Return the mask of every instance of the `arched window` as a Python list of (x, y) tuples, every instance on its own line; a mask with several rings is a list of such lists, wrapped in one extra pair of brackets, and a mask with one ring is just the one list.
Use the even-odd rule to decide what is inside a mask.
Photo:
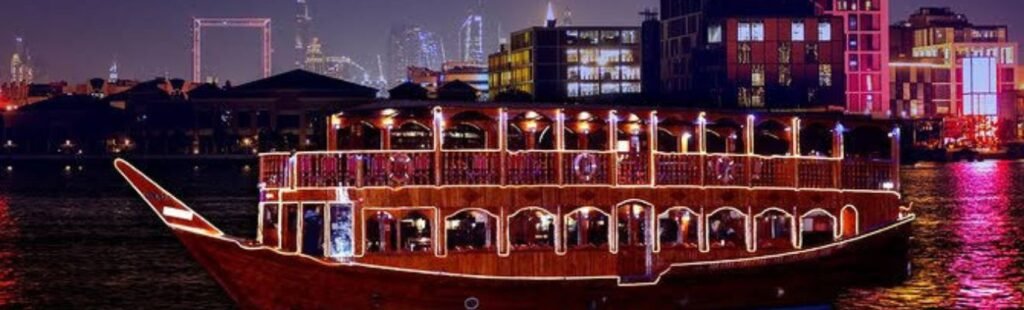
[(889, 159), (890, 156), (891, 144), (888, 136), (889, 132), (881, 128), (872, 126), (862, 126), (844, 133), (844, 147), (847, 157), (870, 159)]
[(365, 230), (366, 252), (392, 252), (397, 251), (397, 231), (394, 218), (390, 213), (383, 211), (379, 211), (370, 215), (366, 220)]
[(602, 247), (608, 245), (609, 231), (609, 215), (598, 209), (590, 207), (584, 207), (570, 213), (565, 216), (566, 233), (566, 245), (570, 248), (585, 248)]
[(815, 209), (804, 214), (801, 218), (801, 244), (803, 248), (810, 248), (830, 243), (835, 240), (836, 218), (825, 210), (819, 209)]
[(777, 121), (769, 120), (760, 124), (755, 128), (754, 147), (755, 154), (767, 156), (776, 155), (785, 155), (789, 153), (790, 149), (789, 139), (787, 136), (788, 132), (786, 126)]
[(794, 223), (793, 216), (779, 209), (771, 208), (755, 216), (754, 222), (756, 249), (790, 249), (794, 247)]
[(707, 220), (708, 240), (711, 248), (734, 248), (745, 249), (747, 232), (746, 225), (747, 216), (743, 213), (733, 208), (722, 208), (710, 214)]
[(481, 210), (467, 210), (455, 214), (447, 218), (445, 224), (447, 233), (446, 237), (447, 249), (453, 251), (462, 251), (485, 250), (495, 248), (497, 217)]
[(402, 251), (423, 252), (429, 252), (432, 248), (433, 240), (432, 231), (432, 227), (430, 219), (418, 211), (414, 211), (407, 214), (400, 222), (400, 239)]
[(657, 143), (657, 148), (659, 152), (668, 153), (676, 153), (680, 151), (679, 146), (680, 141), (676, 136), (666, 129), (661, 128), (658, 130)]
[(699, 225), (700, 215), (687, 208), (673, 208), (661, 214), (658, 219), (659, 227), (659, 238), (662, 247), (676, 247), (697, 248), (699, 244)]
[(651, 232), (650, 228), (653, 210), (652, 206), (639, 203), (626, 203), (616, 208), (617, 226), (617, 237), (619, 246), (639, 246), (646, 245), (648, 241), (648, 236)]
[(744, 144), (742, 126), (730, 119), (721, 119), (707, 125), (707, 153), (727, 153), (732, 154), (743, 153), (745, 149)]
[(445, 149), (485, 149), (487, 144), (486, 137), (486, 133), (481, 129), (475, 126), (468, 124), (456, 124), (451, 129), (447, 129), (445, 133), (443, 145)]
[(411, 121), (403, 124), (397, 129), (391, 131), (391, 148), (397, 150), (423, 150), (432, 149), (433, 141), (431, 129), (421, 124)]
[(803, 156), (824, 156), (831, 157), (834, 139), (834, 135), (831, 129), (820, 123), (814, 123), (802, 128), (800, 134), (800, 150)]
[(555, 217), (548, 211), (536, 208), (528, 208), (516, 212), (508, 219), (509, 241), (513, 248), (518, 249), (549, 249), (554, 247), (555, 233)]

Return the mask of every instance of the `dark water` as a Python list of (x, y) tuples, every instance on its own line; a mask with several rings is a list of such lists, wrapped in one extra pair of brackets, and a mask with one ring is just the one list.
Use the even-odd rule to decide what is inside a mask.
[[(232, 303), (201, 267), (194, 263), (169, 232), (120, 179), (107, 163), (82, 165), (14, 163), (11, 171), (0, 161), (0, 308), (150, 308), (171, 309), (232, 308)], [(903, 176), (905, 191), (920, 218), (915, 224), (911, 278), (898, 285), (883, 284), (841, 289), (839, 296), (823, 296), (813, 303), (846, 308), (1019, 308), (1024, 306), (1024, 225), (1024, 162), (994, 162), (907, 167)], [(250, 237), (255, 229), (255, 172), (240, 163), (177, 163), (140, 165), (148, 174), (229, 233)]]

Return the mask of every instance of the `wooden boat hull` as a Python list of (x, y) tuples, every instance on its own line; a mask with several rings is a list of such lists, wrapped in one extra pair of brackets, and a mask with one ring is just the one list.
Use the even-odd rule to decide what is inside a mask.
[(287, 255), (268, 248), (248, 248), (236, 240), (212, 237), (181, 230), (174, 231), (190, 252), (243, 308), (291, 308), (412, 309), (433, 308), (456, 309), (472, 308), (474, 299), (482, 309), (559, 308), (619, 309), (624, 308), (673, 308), (682, 306), (733, 307), (748, 305), (779, 305), (825, 301), (845, 285), (853, 285), (867, 278), (905, 274), (907, 245), (911, 227), (908, 219), (881, 232), (839, 247), (824, 247), (798, 255), (751, 260), (741, 263), (715, 263), (671, 268), (656, 285), (623, 286), (613, 279), (577, 280), (528, 280), (482, 279), (413, 273), (355, 265), (330, 266), (308, 257)]
[(707, 308), (783, 305), (828, 301), (843, 287), (880, 276), (890, 278), (906, 274), (906, 257), (913, 214), (908, 215), (889, 225), (863, 233), (854, 237), (819, 247), (760, 256), (712, 261), (701, 261), (673, 264), (651, 281), (628, 282), (618, 277), (562, 278), (533, 278), (487, 277), (402, 269), (354, 262), (338, 262), (281, 251), (227, 235), (128, 163), (118, 159), (114, 165), (159, 217), (176, 235), (194, 257), (241, 307), (259, 309), (295, 308), (310, 309), (342, 308), (351, 309), (422, 309), (426, 308), (463, 309), (581, 308), (594, 309), (672, 308), (688, 306)]

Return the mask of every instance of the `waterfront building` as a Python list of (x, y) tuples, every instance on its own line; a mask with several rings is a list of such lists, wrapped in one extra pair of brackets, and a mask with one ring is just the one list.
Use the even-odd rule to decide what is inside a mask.
[(752, 2), (695, 0), (662, 0), (661, 5), (662, 39), (661, 71), (663, 92), (671, 99), (686, 99), (706, 105), (728, 107), (803, 108), (842, 106), (850, 113), (886, 116), (888, 111), (888, 85), (886, 72), (888, 37), (886, 1), (810, 0), (777, 0)]
[(1018, 43), (1009, 40), (1007, 25), (974, 25), (965, 15), (957, 13), (948, 8), (935, 8), (925, 7), (912, 14), (907, 21), (894, 24), (889, 30), (899, 40), (891, 45), (893, 57), (900, 57), (892, 63), (890, 74), (893, 80), (893, 115), (906, 119), (939, 118), (943, 120), (942, 130), (943, 146), (990, 149), (998, 146), (1002, 140), (1017, 138), (1015, 125), (1019, 119), (1017, 104), (1016, 78)]
[(574, 100), (585, 97), (637, 94), (641, 93), (640, 40), (640, 27), (600, 26), (557, 26), (553, 12), (549, 12), (546, 26), (528, 28), (512, 33), (509, 44), (501, 46), (499, 51), (489, 56), (488, 65), (490, 90), (494, 93), (516, 91), (528, 93), (537, 101), (559, 101)]

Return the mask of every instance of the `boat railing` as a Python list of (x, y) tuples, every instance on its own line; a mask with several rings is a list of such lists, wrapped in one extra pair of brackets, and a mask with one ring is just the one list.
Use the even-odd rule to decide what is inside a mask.
[(740, 154), (656, 153), (575, 150), (556, 151), (544, 150), (518, 151), (482, 150), (390, 150), (386, 151), (351, 151), (278, 153), (260, 154), (260, 182), (265, 189), (304, 189), (344, 187), (465, 186), (475, 185), (496, 186), (540, 185), (545, 186), (699, 186), (883, 190), (895, 190), (898, 181), (892, 161), (875, 159), (792, 156), (765, 156)]

